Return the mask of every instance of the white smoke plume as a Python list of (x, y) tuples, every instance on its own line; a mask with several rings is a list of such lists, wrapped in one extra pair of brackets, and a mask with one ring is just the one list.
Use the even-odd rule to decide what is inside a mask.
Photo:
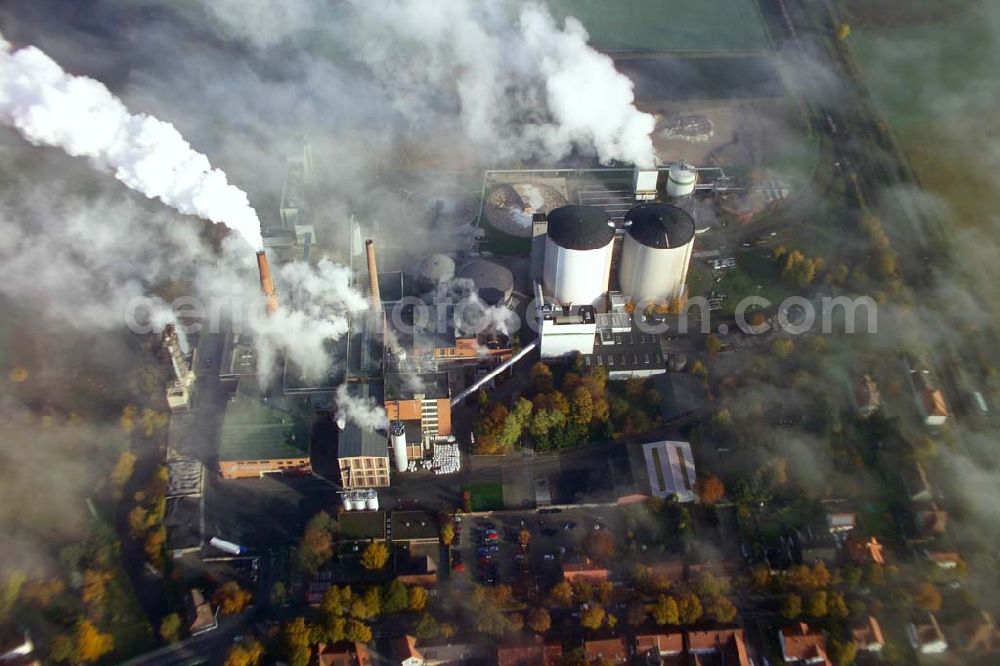
[(384, 407), (371, 398), (365, 398), (350, 394), (347, 384), (342, 384), (337, 388), (336, 399), (338, 417), (354, 423), (360, 427), (367, 430), (385, 429), (388, 425), (388, 418)]
[(262, 247), (259, 221), (244, 192), (228, 183), (225, 173), (211, 167), (207, 157), (195, 151), (172, 125), (143, 114), (133, 114), (101, 83), (93, 79), (67, 74), (58, 64), (37, 48), (28, 47), (15, 51), (0, 35), (0, 122), (17, 129), (32, 144), (59, 147), (72, 156), (86, 157), (98, 168), (111, 170), (119, 181), (150, 198), (156, 198), (179, 211), (224, 224), (240, 234), (256, 250)]
[(500, 157), (562, 159), (575, 149), (595, 153), (602, 164), (621, 159), (647, 169), (657, 161), (650, 136), (656, 118), (636, 109), (632, 81), (615, 69), (612, 59), (588, 45), (588, 34), (579, 21), (569, 17), (561, 29), (544, 6), (529, 2), (521, 10), (517, 24), (513, 28), (502, 10), (468, 0), (393, 0), (378, 3), (352, 0), (358, 27), (352, 37), (360, 43), (355, 51), (390, 91), (395, 104), (409, 117), (441, 105), (441, 91), (454, 91), (462, 124), (470, 140), (494, 150)]
[(323, 258), (315, 267), (297, 261), (282, 266), (278, 276), (282, 285), (294, 285), (294, 290), (279, 292), (279, 308), (271, 316), (260, 316), (260, 312), (253, 312), (249, 318), (254, 331), (258, 354), (258, 377), (262, 385), (268, 385), (272, 381), (276, 363), (282, 354), (296, 366), (307, 381), (316, 381), (332, 368), (333, 360), (328, 345), (349, 332), (350, 316), (368, 309), (368, 300), (350, 286), (350, 269)]

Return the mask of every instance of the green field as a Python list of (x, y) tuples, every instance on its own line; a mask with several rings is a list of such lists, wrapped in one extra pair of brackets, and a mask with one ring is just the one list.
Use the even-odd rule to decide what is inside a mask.
[(484, 482), (467, 485), (465, 489), (469, 491), (471, 495), (471, 507), (472, 512), (476, 512), (502, 510), (504, 506), (503, 497), (503, 487), (501, 483), (491, 482)]
[(553, 15), (560, 20), (572, 15), (580, 20), (590, 33), (591, 43), (600, 49), (608, 51), (753, 51), (769, 49), (770, 43), (755, 0), (620, 0), (613, 2), (606, 0), (545, 0)]

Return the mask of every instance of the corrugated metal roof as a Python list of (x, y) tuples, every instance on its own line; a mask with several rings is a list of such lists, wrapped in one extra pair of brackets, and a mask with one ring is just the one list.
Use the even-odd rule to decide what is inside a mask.
[(352, 423), (348, 423), (338, 436), (337, 458), (368, 457), (387, 457), (388, 453), (386, 437), (374, 431), (363, 429)]

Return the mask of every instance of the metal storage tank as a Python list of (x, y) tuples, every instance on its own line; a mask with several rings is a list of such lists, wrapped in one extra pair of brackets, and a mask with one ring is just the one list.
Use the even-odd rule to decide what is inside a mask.
[(392, 449), (395, 463), (398, 472), (403, 472), (407, 471), (408, 465), (408, 458), (404, 424), (400, 421), (393, 421), (390, 432)]
[(627, 229), (622, 249), (619, 273), (621, 287), (625, 298), (634, 303), (648, 299), (662, 301), (681, 295), (684, 286), (693, 248), (695, 225), (690, 215), (680, 208), (662, 202), (637, 205), (627, 212), (624, 219)]
[(345, 511), (351, 511), (355, 509), (354, 503), (346, 494), (342, 496), (342, 503)]
[(668, 195), (672, 197), (682, 197), (691, 195), (694, 191), (697, 180), (697, 172), (694, 166), (683, 163), (674, 163), (669, 167), (666, 190)]
[(367, 510), (373, 511), (377, 511), (379, 508), (379, 501), (376, 493), (372, 492), (368, 497), (365, 503)]
[(510, 302), (513, 292), (514, 280), (512, 272), (508, 269), (496, 263), (481, 259), (473, 259), (462, 266), (457, 273), (457, 278), (471, 280), (475, 285), (479, 298), (489, 306), (506, 305)]
[(546, 292), (561, 304), (596, 305), (607, 289), (610, 272), (615, 233), (614, 225), (602, 209), (588, 206), (571, 205), (555, 209), (549, 213), (544, 257), (543, 282)]
[(440, 284), (450, 282), (455, 275), (455, 261), (445, 254), (435, 253), (427, 255), (421, 259), (417, 266), (416, 272), (418, 280), (418, 288), (421, 293), (432, 291)]

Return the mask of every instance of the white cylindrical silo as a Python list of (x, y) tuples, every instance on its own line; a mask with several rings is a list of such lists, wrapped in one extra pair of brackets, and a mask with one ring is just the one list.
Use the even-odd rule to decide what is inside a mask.
[(694, 191), (697, 180), (697, 171), (693, 166), (683, 163), (675, 163), (669, 167), (666, 190), (668, 195), (672, 197), (682, 197), (691, 195)]
[(695, 228), (694, 222), (690, 215), (681, 208), (661, 203), (652, 203), (634, 206), (625, 215), (626, 232), (620, 261), (619, 278), (623, 294), (627, 300), (637, 304), (644, 300), (662, 302), (681, 295), (684, 287), (692, 253)]
[(546, 291), (559, 303), (565, 305), (597, 305), (607, 288), (610, 272), (615, 232), (613, 224), (601, 208), (574, 205), (558, 208), (549, 213), (543, 272), (543, 283)]
[(367, 510), (373, 511), (377, 511), (379, 508), (379, 502), (377, 494), (373, 491), (367, 498), (365, 504)]
[(402, 421), (394, 421), (391, 426), (390, 433), (391, 443), (395, 464), (398, 471), (403, 472), (407, 471), (408, 465), (407, 445), (405, 435), (405, 429)]
[(355, 509), (354, 503), (348, 495), (344, 494), (342, 497), (342, 501), (343, 507), (345, 511), (351, 511)]

